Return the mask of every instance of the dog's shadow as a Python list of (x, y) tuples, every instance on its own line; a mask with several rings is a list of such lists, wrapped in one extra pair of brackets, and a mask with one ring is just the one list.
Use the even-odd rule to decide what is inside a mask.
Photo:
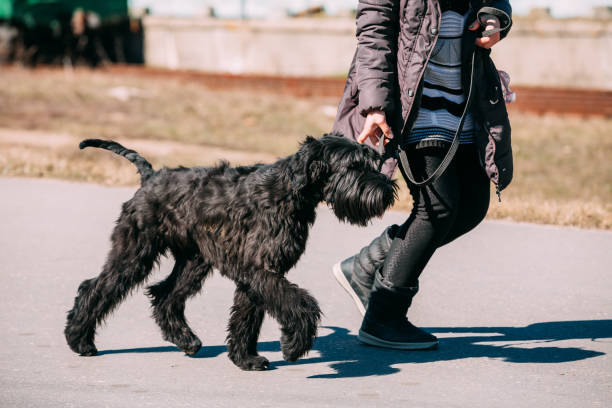
[[(308, 378), (340, 378), (388, 375), (401, 371), (394, 365), (410, 363), (422, 363), (482, 357), (499, 359), (511, 363), (558, 363), (582, 360), (603, 355), (603, 352), (576, 347), (540, 346), (542, 344), (566, 340), (588, 340), (594, 342), (612, 339), (612, 320), (593, 320), (589, 321), (571, 321), (538, 323), (523, 327), (472, 327), (426, 328), (427, 331), (440, 335), (440, 345), (437, 350), (425, 351), (400, 351), (364, 346), (345, 328), (329, 326), (321, 327), (332, 332), (316, 339), (313, 349), (320, 355), (316, 357), (306, 357), (293, 363), (282, 361), (271, 361), (271, 369), (289, 365), (299, 365), (321, 363), (328, 363), (335, 372), (327, 374), (313, 375)], [(177, 347), (164, 347), (142, 348), (100, 351), (99, 355), (123, 353), (181, 352)], [(227, 351), (224, 345), (204, 346), (194, 357), (199, 358), (215, 357)], [(281, 350), (278, 340), (258, 343), (258, 352), (277, 352)]]

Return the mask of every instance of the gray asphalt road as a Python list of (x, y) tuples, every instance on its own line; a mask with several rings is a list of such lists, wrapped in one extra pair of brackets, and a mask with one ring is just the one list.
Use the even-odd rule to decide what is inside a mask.
[[(423, 275), (420, 292), (409, 315), (412, 321), (441, 337), (438, 351), (402, 352), (360, 346), (355, 338), (361, 317), (330, 273), (331, 264), (365, 244), (387, 224), (401, 221), (407, 214), (391, 213), (364, 229), (339, 223), (324, 207), (312, 231), (307, 252), (288, 278), (313, 292), (325, 314), (313, 352), (296, 363), (283, 362), (279, 349), (279, 330), (275, 321), (266, 319), (258, 348), (273, 364), (269, 372), (241, 372), (227, 359), (224, 336), (234, 284), (217, 275), (206, 283), (203, 293), (188, 303), (187, 316), (206, 346), (192, 359), (162, 339), (151, 317), (147, 300), (140, 289), (123, 304), (99, 332), (96, 342), (101, 355), (90, 358), (77, 357), (66, 346), (62, 335), (65, 313), (71, 306), (79, 281), (97, 275), (109, 246), (109, 234), (122, 203), (134, 190), (47, 180), (1, 178), (0, 187), (0, 407), (240, 407), (351, 406), (458, 407), (612, 407), (612, 232), (486, 221), (471, 234), (439, 250)], [(165, 260), (149, 281), (155, 282), (169, 273), (171, 263)]]

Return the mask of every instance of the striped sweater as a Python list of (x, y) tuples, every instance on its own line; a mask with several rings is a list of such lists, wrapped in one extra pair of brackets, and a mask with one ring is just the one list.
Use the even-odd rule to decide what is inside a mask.
[[(424, 81), (421, 105), (415, 122), (407, 138), (407, 144), (414, 144), (418, 147), (437, 146), (452, 142), (460, 121), (461, 116), (465, 107), (466, 98), (461, 81), (461, 41), (467, 18), (467, 13), (463, 15), (453, 10), (443, 11), (439, 36), (434, 50), (424, 73)], [(472, 115), (468, 112), (460, 137), (460, 144), (474, 143), (474, 124)]]

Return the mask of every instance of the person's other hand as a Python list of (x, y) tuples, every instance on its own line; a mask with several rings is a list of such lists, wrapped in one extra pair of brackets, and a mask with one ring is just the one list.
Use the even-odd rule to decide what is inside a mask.
[[(366, 119), (363, 129), (357, 140), (361, 145), (369, 138), (374, 146), (378, 145), (380, 137), (384, 134), (386, 139), (392, 139), (393, 135), (391, 130), (386, 121), (386, 114), (382, 111), (376, 110), (368, 113)], [(389, 140), (385, 140), (385, 145)]]
[[(482, 37), (476, 39), (476, 45), (483, 48), (488, 49), (492, 47), (501, 40), (501, 34), (498, 32), (489, 37)], [(499, 19), (495, 16), (491, 15), (484, 15), (484, 18), (486, 25), (484, 30), (486, 31), (498, 28), (500, 27), (500, 23)], [(475, 31), (481, 28), (481, 24), (477, 18), (469, 27), (469, 30)]]

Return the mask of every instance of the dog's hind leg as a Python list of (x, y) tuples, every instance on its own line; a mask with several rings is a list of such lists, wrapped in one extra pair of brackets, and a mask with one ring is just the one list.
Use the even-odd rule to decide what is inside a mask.
[(196, 336), (188, 325), (184, 313), (185, 303), (188, 298), (196, 294), (201, 290), (203, 282), (211, 270), (211, 266), (205, 262), (199, 254), (189, 259), (178, 257), (172, 272), (165, 280), (147, 288), (147, 293), (151, 298), (153, 309), (153, 316), (161, 329), (165, 340), (173, 343), (187, 354), (192, 355), (196, 354), (202, 346), (200, 339)]
[(112, 248), (100, 275), (96, 278), (83, 281), (79, 287), (73, 308), (68, 312), (67, 321), (64, 333), (68, 344), (73, 351), (85, 356), (97, 355), (97, 350), (94, 344), (95, 329), (105, 318), (125, 297), (129, 292), (147, 277), (163, 248), (156, 240), (155, 230), (143, 230), (138, 228), (136, 223), (122, 215), (112, 235)]
[(234, 296), (234, 303), (231, 310), (231, 314), (229, 323), (227, 340), (229, 357), (236, 365), (244, 370), (265, 370), (269, 365), (269, 361), (264, 357), (258, 355), (257, 350), (257, 342), (264, 316), (264, 310), (258, 303), (257, 298), (248, 292), (248, 287), (238, 283)]
[(307, 291), (290, 282), (283, 276), (277, 273), (264, 271), (253, 274), (250, 289), (255, 292), (260, 299), (265, 310), (280, 323), (282, 332), (281, 347), (284, 359), (288, 361), (295, 361), (307, 353), (311, 348), (315, 339), (318, 325), (321, 316), (321, 312), (317, 302)]

